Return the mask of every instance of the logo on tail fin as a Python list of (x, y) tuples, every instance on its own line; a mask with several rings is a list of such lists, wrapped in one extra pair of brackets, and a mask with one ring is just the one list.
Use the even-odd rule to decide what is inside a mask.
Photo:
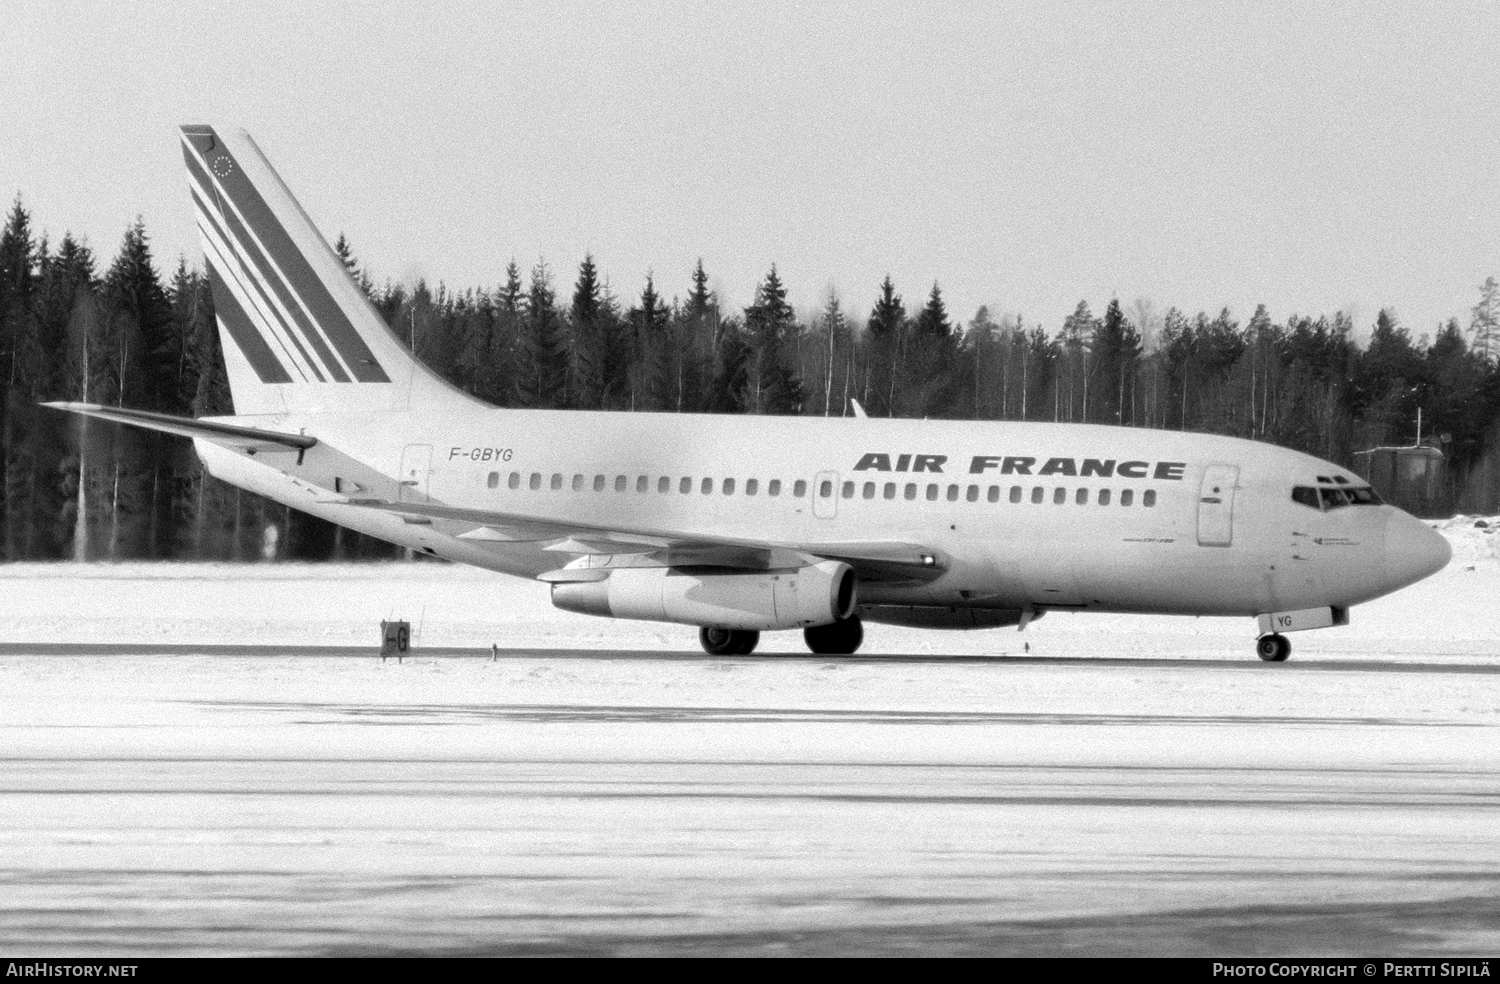
[[(262, 192), (246, 173), (245, 164), (210, 126), (182, 127), (183, 150), (217, 313), (222, 325), (262, 383), (385, 383), (391, 381), (345, 310), (290, 235), (282, 217), (306, 223), (299, 207), (277, 180)], [(259, 154), (244, 137), (251, 157)], [(354, 311), (354, 317), (374, 315)]]

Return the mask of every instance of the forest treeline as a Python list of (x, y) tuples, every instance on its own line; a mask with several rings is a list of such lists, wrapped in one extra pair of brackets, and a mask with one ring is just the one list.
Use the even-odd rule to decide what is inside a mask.
[[(652, 279), (620, 297), (588, 256), (564, 279), (543, 262), (524, 270), (511, 261), (494, 289), (373, 283), (341, 236), (335, 248), (374, 306), (423, 362), (464, 390), (501, 407), (844, 416), (855, 399), (873, 416), (1077, 422), (1213, 432), (1268, 441), (1351, 466), (1358, 449), (1413, 442), (1420, 407), (1424, 433), (1449, 455), (1447, 508), (1491, 512), (1500, 507), (1500, 284), (1487, 280), (1472, 311), (1415, 337), (1385, 309), (1362, 347), (1347, 315), (1271, 317), (1262, 306), (1247, 319), (1109, 300), (1100, 314), (1084, 301), (1056, 327), (979, 309), (966, 323), (951, 316), (936, 283), (909, 303), (889, 277), (872, 289), (868, 310), (829, 294), (813, 316), (798, 318), (774, 265), (757, 286), (751, 306), (724, 311), (700, 260), (685, 297), (666, 297)], [(0, 246), (0, 559), (110, 559), (390, 558), (401, 551), (218, 482), (203, 472), (187, 441), (41, 409), (44, 400), (76, 400), (193, 416), (232, 413), (208, 283), (200, 270), (181, 259), (168, 275), (157, 268), (143, 223), (133, 224), (107, 264), (71, 234), (54, 243), (34, 233), (31, 217), (18, 197), (7, 216)]]

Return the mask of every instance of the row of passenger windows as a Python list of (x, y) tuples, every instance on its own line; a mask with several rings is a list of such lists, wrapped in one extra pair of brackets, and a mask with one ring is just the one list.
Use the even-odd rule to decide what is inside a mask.
[[(982, 498), (991, 503), (1001, 502), (1003, 491), (1000, 485), (950, 485), (909, 483), (844, 481), (836, 492), (844, 499), (859, 498), (913, 501), (917, 499), (978, 502)], [(531, 473), (528, 477), (519, 472), (510, 472), (507, 482), (507, 488), (539, 491), (546, 487), (553, 491), (570, 490), (604, 492), (612, 485), (614, 492), (627, 492), (632, 484), (627, 476), (617, 474), (611, 483), (607, 475), (595, 474), (590, 481), (586, 475), (574, 474), (568, 483), (562, 473), (553, 473), (549, 478), (541, 473)], [(1115, 501), (1111, 489), (1078, 488), (1071, 491), (1071, 501), (1077, 505), (1088, 505), (1091, 500), (1104, 507)], [(692, 494), (696, 485), (699, 494), (709, 495), (715, 492), (715, 479), (682, 477), (675, 482), (679, 494)], [(1057, 485), (1050, 490), (1052, 504), (1063, 505), (1070, 500), (1070, 489)], [(836, 490), (834, 481), (822, 480), (815, 490), (819, 498), (834, 498)], [(725, 478), (717, 485), (722, 495), (734, 495), (740, 487), (735, 478)], [(1032, 486), (1029, 495), (1031, 503), (1040, 504), (1048, 500), (1048, 489), (1043, 486)], [(808, 495), (808, 481), (796, 480), (791, 484), (790, 497), (800, 498)], [(765, 494), (776, 498), (783, 493), (783, 482), (773, 478), (765, 484)], [(653, 483), (648, 476), (638, 476), (633, 483), (636, 493), (650, 493)], [(1027, 495), (1021, 485), (1012, 485), (1008, 492), (1008, 502), (1020, 504)], [(655, 479), (655, 491), (660, 494), (672, 493), (674, 480), (668, 477)], [(746, 479), (742, 486), (744, 496), (756, 496), (760, 491), (759, 479)], [(1134, 505), (1134, 489), (1122, 489), (1117, 498), (1119, 506)], [(1141, 495), (1141, 506), (1156, 506), (1156, 490), (1147, 489)], [(486, 483), (491, 490), (500, 487), (500, 472), (490, 472)]]

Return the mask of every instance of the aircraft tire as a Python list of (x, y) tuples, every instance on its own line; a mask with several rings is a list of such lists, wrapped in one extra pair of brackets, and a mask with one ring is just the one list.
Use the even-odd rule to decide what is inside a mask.
[(810, 651), (815, 654), (846, 655), (855, 653), (861, 644), (863, 637), (862, 621), (856, 615), (827, 625), (811, 627), (804, 630), (804, 639)]
[(747, 655), (753, 652), (759, 641), (759, 632), (751, 630), (736, 630), (711, 627), (702, 627), (700, 631), (700, 644), (706, 653), (717, 656), (738, 655)]
[(1272, 634), (1261, 637), (1257, 642), (1256, 651), (1260, 659), (1267, 662), (1284, 662), (1289, 658), (1291, 651), (1290, 641), (1284, 636), (1279, 634)]

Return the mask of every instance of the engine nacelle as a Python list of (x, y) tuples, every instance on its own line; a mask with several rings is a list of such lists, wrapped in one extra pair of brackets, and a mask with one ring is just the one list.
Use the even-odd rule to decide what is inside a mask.
[(857, 605), (856, 576), (846, 563), (825, 561), (804, 568), (763, 572), (703, 573), (671, 568), (616, 568), (600, 581), (554, 583), (551, 600), (556, 607), (574, 612), (618, 618), (672, 622), (705, 627), (763, 631), (821, 626), (852, 616)]

